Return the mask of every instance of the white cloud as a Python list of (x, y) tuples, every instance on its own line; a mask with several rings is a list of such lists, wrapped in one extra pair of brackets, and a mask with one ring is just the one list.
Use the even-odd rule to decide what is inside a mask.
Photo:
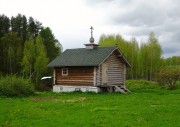
[(37, 0), (0, 0), (0, 12), (10, 17), (15, 16), (19, 13), (26, 15), (27, 17), (31, 16), (39, 21), (43, 23), (43, 26), (49, 26), (63, 46), (64, 49), (71, 48), (75, 48), (84, 47), (83, 43), (84, 44), (88, 42), (90, 35), (90, 28), (91, 24), (94, 28), (94, 35), (96, 43), (102, 33), (109, 34), (121, 34), (124, 38), (129, 40), (132, 36), (136, 37), (138, 41), (146, 41), (148, 36), (149, 32), (154, 31), (158, 37), (164, 51), (164, 56), (176, 55), (180, 55), (180, 37), (179, 39), (180, 32), (179, 28), (180, 24), (180, 1), (176, 0), (153, 0), (149, 1), (145, 0), (86, 0), (47, 0), (43, 1)]

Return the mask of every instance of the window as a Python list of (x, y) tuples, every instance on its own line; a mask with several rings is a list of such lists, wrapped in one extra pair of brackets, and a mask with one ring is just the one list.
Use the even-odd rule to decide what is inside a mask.
[(68, 68), (62, 68), (62, 76), (67, 76), (68, 74)]

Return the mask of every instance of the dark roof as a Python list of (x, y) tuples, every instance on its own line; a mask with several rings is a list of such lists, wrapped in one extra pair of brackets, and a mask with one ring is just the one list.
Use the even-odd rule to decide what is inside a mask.
[[(77, 66), (97, 66), (104, 60), (108, 57), (108, 55), (116, 49), (119, 49), (115, 46), (111, 47), (99, 47), (92, 49), (81, 48), (75, 49), (68, 49), (64, 51), (61, 55), (57, 57), (46, 66), (48, 67), (60, 67)], [(130, 65), (125, 58), (126, 65), (130, 66)]]

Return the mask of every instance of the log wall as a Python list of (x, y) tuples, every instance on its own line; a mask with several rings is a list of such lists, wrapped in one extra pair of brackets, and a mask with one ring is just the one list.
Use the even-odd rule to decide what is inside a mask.
[(65, 85), (74, 86), (72, 85), (77, 86), (92, 86), (94, 85), (94, 81), (93, 79), (94, 75), (93, 71), (94, 73), (94, 67), (65, 67), (68, 68), (68, 74), (67, 76), (63, 76), (62, 73), (62, 68), (55, 68), (56, 78), (55, 76), (56, 81), (56, 85)]
[[(125, 65), (118, 56), (115, 52), (113, 53), (107, 58), (108, 59), (103, 62), (106, 63), (108, 64), (107, 74), (108, 80), (107, 85), (118, 85), (125, 84), (126, 74), (126, 67)], [(103, 85), (102, 82), (102, 65), (103, 63), (100, 66), (96, 67), (96, 85), (99, 86), (99, 85)]]
[(117, 84), (125, 84), (125, 77), (126, 79), (125, 70), (126, 66), (125, 65), (118, 56), (114, 53), (110, 55), (106, 62), (108, 63), (108, 68), (107, 72), (108, 78), (108, 83), (106, 83), (110, 85)]

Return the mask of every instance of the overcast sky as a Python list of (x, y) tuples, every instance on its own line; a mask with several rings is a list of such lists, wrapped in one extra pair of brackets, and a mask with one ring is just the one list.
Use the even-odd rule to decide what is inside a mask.
[(156, 35), (163, 49), (163, 57), (176, 56), (180, 56), (180, 0), (0, 0), (0, 14), (4, 14), (8, 16), (8, 17), (15, 16), (19, 13), (26, 15), (26, 17), (32, 16), (35, 19), (43, 23), (43, 26), (47, 26), (51, 28), (55, 36), (60, 42), (63, 46), (63, 49), (78, 48), (83, 48), (85, 43), (88, 43), (90, 36), (90, 26), (94, 26), (94, 34), (95, 42), (98, 43), (99, 38), (102, 33), (109, 34), (121, 34), (123, 38), (128, 40), (134, 37), (139, 41), (139, 43), (147, 41), (147, 38), (150, 32), (154, 32)]

